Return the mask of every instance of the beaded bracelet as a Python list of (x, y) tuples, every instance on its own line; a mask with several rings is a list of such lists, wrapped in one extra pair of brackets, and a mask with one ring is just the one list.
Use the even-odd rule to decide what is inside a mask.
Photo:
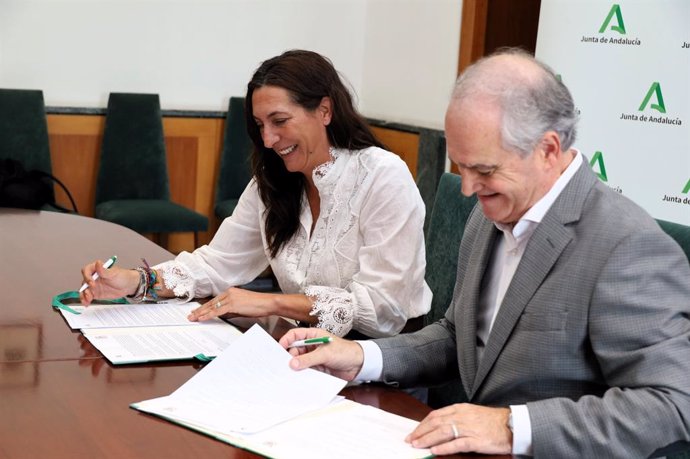
[(159, 298), (155, 291), (156, 287), (155, 286), (159, 277), (157, 271), (151, 268), (144, 258), (143, 260), (145, 266), (136, 267), (136, 270), (139, 274), (139, 284), (134, 294), (126, 296), (133, 302), (138, 303), (146, 301), (155, 301)]
[(158, 276), (156, 270), (152, 269), (146, 260), (142, 258), (144, 265), (142, 268), (145, 272), (146, 276), (146, 286), (144, 296), (145, 298), (148, 291), (152, 299), (157, 301), (158, 297), (155, 291), (155, 287), (157, 280)]
[(127, 295), (127, 298), (131, 301), (135, 303), (139, 303), (144, 301), (147, 287), (147, 279), (145, 270), (142, 268), (136, 268), (136, 270), (139, 274), (139, 283), (133, 295)]

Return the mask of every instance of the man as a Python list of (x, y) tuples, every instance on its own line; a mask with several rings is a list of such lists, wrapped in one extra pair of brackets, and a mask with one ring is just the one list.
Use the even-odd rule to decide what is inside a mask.
[[(336, 341), (318, 348), (293, 350), (292, 368), (316, 367), (349, 380), (377, 380), (406, 387), (437, 384), (460, 375), (470, 403), (448, 406), (430, 413), (407, 438), (416, 447), (431, 447), (434, 454), (461, 452), (531, 454), (542, 457), (647, 457), (657, 449), (690, 437), (690, 266), (681, 249), (642, 209), (598, 181), (579, 152), (571, 147), (575, 137), (576, 113), (570, 93), (550, 70), (525, 53), (512, 50), (479, 61), (459, 78), (446, 115), (445, 125), (449, 157), (460, 168), (463, 195), (477, 194), (479, 204), (470, 215), (461, 244), (454, 297), (444, 318), (415, 333), (367, 342)], [(283, 347), (298, 339), (325, 335), (317, 329), (295, 329), (280, 339)]]

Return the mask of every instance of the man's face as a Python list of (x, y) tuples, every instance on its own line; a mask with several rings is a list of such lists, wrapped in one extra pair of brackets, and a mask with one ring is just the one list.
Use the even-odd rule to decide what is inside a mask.
[(503, 148), (500, 133), (501, 112), (493, 104), (487, 103), (464, 104), (453, 100), (446, 114), (445, 128), (449, 158), (458, 166), (462, 181), (462, 193), (467, 196), (476, 194), (485, 215), (492, 221), (505, 224), (514, 224), (547, 192), (552, 184), (549, 180), (545, 158), (539, 146), (527, 157), (523, 158), (516, 153)]

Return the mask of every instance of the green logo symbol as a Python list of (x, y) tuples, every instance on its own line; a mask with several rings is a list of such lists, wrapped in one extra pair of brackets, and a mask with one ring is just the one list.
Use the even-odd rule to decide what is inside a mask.
[(599, 33), (604, 33), (609, 25), (615, 13), (617, 25), (611, 25), (610, 29), (620, 33), (620, 34), (625, 35), (626, 33), (625, 27), (620, 7), (618, 4), (613, 4), (613, 5), (605, 20), (599, 30)]
[[(603, 155), (601, 151), (596, 151), (589, 163), (590, 166), (594, 171), (600, 180), (607, 183), (607, 175)], [(599, 172), (594, 169), (597, 164)]]
[(689, 179), (685, 186), (682, 192), (684, 194), (688, 194), (688, 193), (690, 190), (690, 181)]
[(651, 108), (656, 110), (662, 113), (666, 113), (666, 111), (662, 93), (660, 85), (658, 82), (654, 82), (651, 86), (646, 95), (639, 108), (639, 111), (643, 111), (646, 107), (654, 93), (656, 95), (657, 103), (652, 103)]

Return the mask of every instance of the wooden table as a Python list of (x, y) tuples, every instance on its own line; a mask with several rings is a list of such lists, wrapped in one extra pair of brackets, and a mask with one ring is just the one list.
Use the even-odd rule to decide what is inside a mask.
[[(191, 362), (113, 366), (78, 332), (71, 331), (59, 313), (51, 308), (51, 298), (58, 293), (77, 289), (81, 284), (80, 268), (89, 261), (117, 255), (120, 266), (138, 266), (143, 256), (152, 264), (172, 258), (172, 254), (127, 228), (91, 218), (48, 212), (0, 209), (0, 290), (3, 296), (0, 302), (0, 458), (62, 458), (103, 457), (180, 458), (201, 457), (256, 458), (254, 454), (130, 409), (130, 403), (169, 394), (202, 368), (202, 364)], [(342, 391), (348, 398), (414, 419), (422, 419), (431, 409), (407, 394), (393, 389), (370, 386), (358, 386)], [(286, 321), (273, 317), (260, 320), (239, 319), (238, 324), (245, 327), (256, 321), (275, 337), (281, 336), (291, 325)]]

